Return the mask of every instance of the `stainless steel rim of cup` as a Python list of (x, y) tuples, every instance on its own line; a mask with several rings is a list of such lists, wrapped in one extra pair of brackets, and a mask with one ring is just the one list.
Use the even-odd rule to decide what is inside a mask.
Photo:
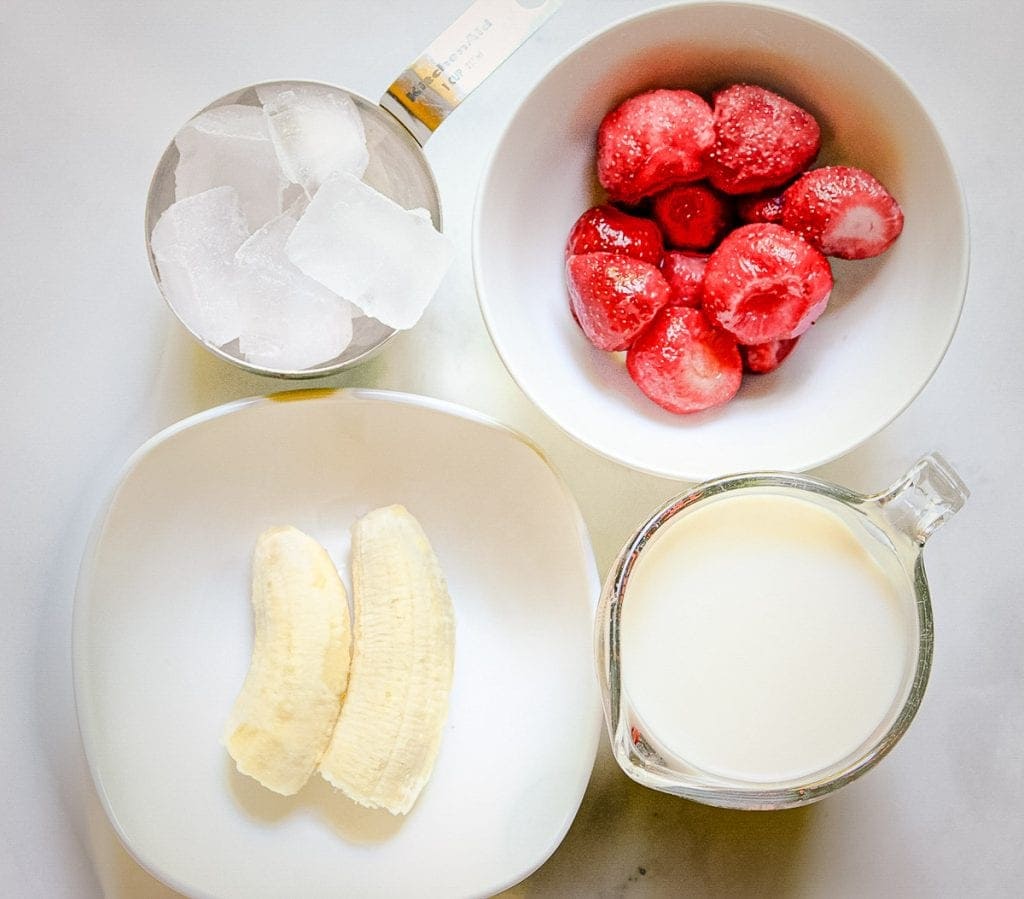
[[(358, 344), (353, 343), (334, 360), (303, 370), (275, 369), (253, 364), (237, 353), (229, 351), (206, 341), (183, 321), (162, 286), (151, 244), (152, 231), (164, 210), (175, 201), (175, 182), (174, 173), (178, 160), (178, 150), (172, 138), (155, 168), (147, 195), (144, 224), (146, 250), (152, 275), (168, 307), (182, 326), (206, 350), (232, 364), (253, 373), (283, 379), (306, 379), (324, 377), (350, 369), (370, 359), (395, 337), (398, 331), (368, 318), (366, 340)], [(266, 85), (297, 84), (316, 85), (344, 92), (355, 102), (362, 116), (380, 126), (404, 148), (407, 156), (417, 162), (416, 171), (423, 194), (430, 200), (428, 210), (437, 229), (443, 231), (443, 218), (440, 193), (436, 180), (419, 143), (401, 122), (379, 104), (345, 88), (324, 82), (301, 79), (278, 79), (249, 85), (218, 98), (194, 114), (189, 120), (213, 108), (236, 103), (256, 105), (256, 88)]]

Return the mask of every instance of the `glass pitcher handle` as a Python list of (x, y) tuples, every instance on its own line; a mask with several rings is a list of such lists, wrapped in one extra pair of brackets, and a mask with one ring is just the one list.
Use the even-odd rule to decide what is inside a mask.
[(481, 83), (518, 49), (561, 5), (562, 0), (545, 0), (530, 6), (518, 0), (477, 0), (435, 40), (395, 81), (380, 100), (380, 105), (396, 117), (422, 146), (446, 117)]
[(938, 453), (932, 453), (922, 458), (901, 478), (885, 491), (872, 497), (889, 523), (920, 545), (924, 544), (934, 531), (962, 508), (969, 495), (969, 490), (950, 464)]

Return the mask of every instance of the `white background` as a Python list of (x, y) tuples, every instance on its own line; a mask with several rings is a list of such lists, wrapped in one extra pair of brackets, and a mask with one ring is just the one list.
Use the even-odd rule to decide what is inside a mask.
[[(465, 0), (371, 4), (321, 0), (187, 0), (136, 2), (5, 0), (0, 15), (0, 66), (4, 95), (0, 150), (0, 373), (2, 539), (0, 657), (0, 894), (32, 897), (173, 896), (133, 864), (112, 835), (95, 798), (78, 741), (71, 686), (70, 623), (76, 574), (89, 528), (123, 461), (142, 441), (172, 421), (224, 401), (288, 386), (237, 371), (195, 346), (166, 310), (151, 279), (143, 246), (142, 214), (150, 173), (176, 127), (212, 99), (253, 81), (294, 76), (336, 82), (373, 97), (466, 6)], [(1024, 117), (1020, 116), (1024, 17), (1014, 3), (802, 0), (784, 5), (836, 24), (887, 58), (917, 92), (943, 134), (964, 183), (972, 224), (972, 271), (964, 318), (945, 361), (925, 391), (899, 419), (857, 451), (817, 473), (866, 491), (882, 487), (925, 451), (941, 450), (974, 492), (967, 506), (927, 546), (937, 631), (934, 673), (923, 709), (903, 742), (875, 772), (823, 803), (796, 811), (762, 814), (717, 811), (644, 790), (624, 778), (603, 747), (581, 812), (562, 847), (515, 895), (1019, 896), (1024, 869), (1024, 631), (1020, 537), (1015, 527), (1024, 450), (1024, 308), (1021, 297)], [(437, 133), (428, 150), (444, 198), (447, 230), (458, 248), (457, 261), (422, 323), (369, 364), (317, 386), (373, 385), (412, 391), (459, 402), (507, 421), (540, 443), (570, 483), (587, 518), (602, 575), (631, 527), (680, 485), (625, 471), (573, 443), (529, 405), (495, 356), (478, 312), (470, 270), (469, 237), (476, 186), (500, 129), (517, 102), (553, 60), (598, 28), (653, 3), (568, 0), (562, 10)]]

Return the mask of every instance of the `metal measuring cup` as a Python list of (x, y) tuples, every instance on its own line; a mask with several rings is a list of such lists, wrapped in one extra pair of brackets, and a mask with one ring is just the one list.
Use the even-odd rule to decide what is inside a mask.
[[(390, 84), (378, 103), (337, 85), (323, 85), (346, 93), (356, 105), (363, 120), (371, 161), (363, 180), (406, 208), (421, 207), (429, 212), (435, 228), (442, 230), (442, 210), (438, 187), (423, 150), (426, 141), (463, 100), (521, 46), (560, 7), (562, 0), (546, 0), (529, 8), (515, 0), (477, 0)], [(239, 367), (260, 374), (289, 378), (323, 377), (352, 367), (374, 355), (396, 334), (396, 330), (366, 316), (355, 319), (352, 343), (336, 358), (304, 370), (270, 369), (247, 361), (237, 348), (237, 341), (218, 347), (204, 340), (181, 318), (163, 287), (151, 245), (151, 235), (162, 213), (175, 201), (175, 170), (180, 156), (173, 138), (159, 161), (149, 187), (145, 213), (146, 249), (153, 275), (169, 308), (190, 334), (210, 352)], [(254, 83), (217, 99), (195, 114), (228, 104), (259, 105), (256, 89), (263, 86), (320, 83), (288, 81)]]

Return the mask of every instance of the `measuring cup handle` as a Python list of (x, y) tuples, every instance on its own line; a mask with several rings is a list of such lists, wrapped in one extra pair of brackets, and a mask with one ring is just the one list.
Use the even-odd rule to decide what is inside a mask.
[(969, 495), (969, 490), (950, 464), (937, 452), (922, 458), (901, 478), (884, 492), (872, 497), (888, 521), (920, 545), (924, 544), (935, 530), (961, 509)]
[(379, 103), (399, 120), (422, 146), (441, 123), (468, 95), (507, 59), (557, 10), (564, 0), (547, 0), (531, 8), (513, 0), (477, 0), (450, 26), (396, 79)]

